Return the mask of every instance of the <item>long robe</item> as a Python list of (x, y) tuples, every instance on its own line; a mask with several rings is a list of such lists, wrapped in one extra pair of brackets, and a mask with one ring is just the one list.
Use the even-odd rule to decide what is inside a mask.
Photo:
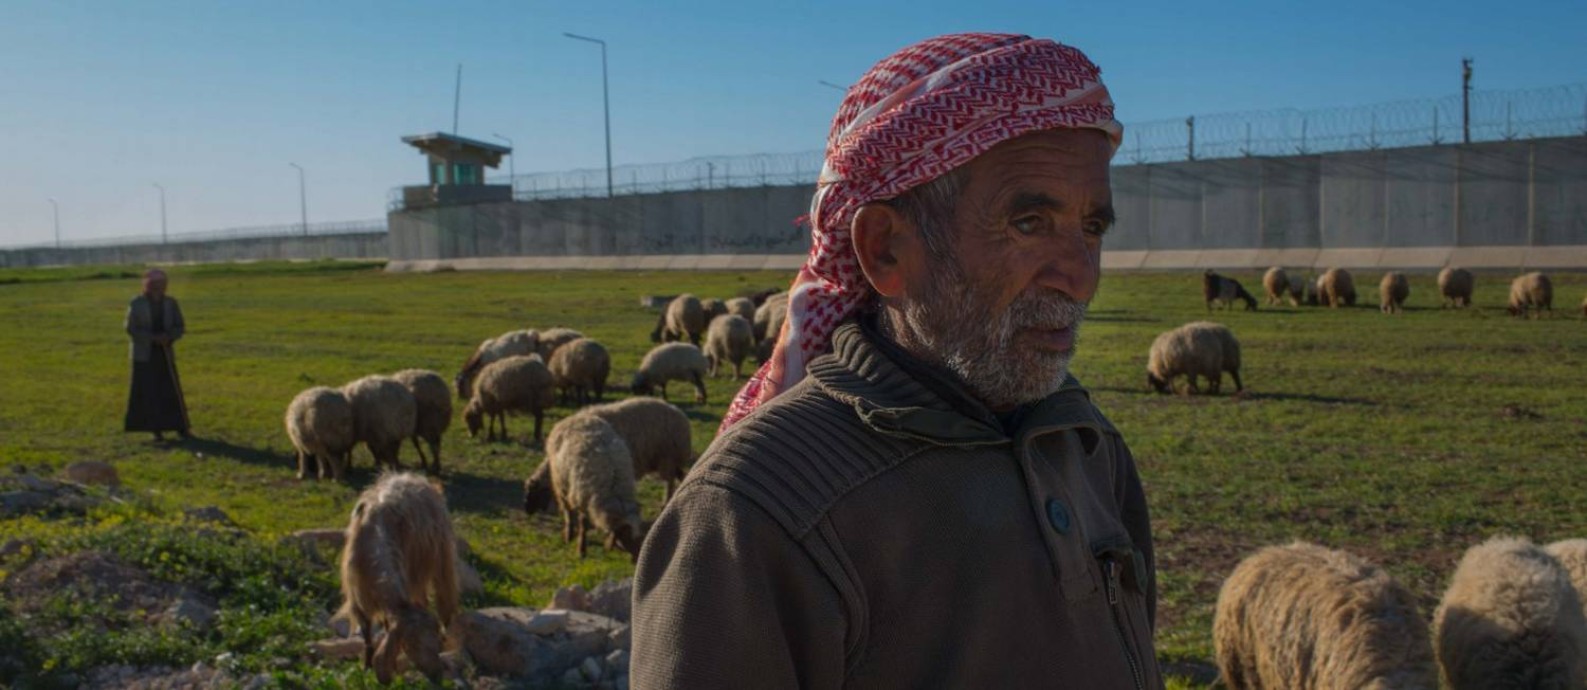
[[(134, 357), (132, 363), (131, 387), (123, 429), (129, 432), (189, 431), (190, 426), (171, 344), (161, 345), (149, 342), (147, 358), (141, 361)], [(147, 301), (148, 335), (171, 335), (165, 322), (166, 304), (151, 302)]]

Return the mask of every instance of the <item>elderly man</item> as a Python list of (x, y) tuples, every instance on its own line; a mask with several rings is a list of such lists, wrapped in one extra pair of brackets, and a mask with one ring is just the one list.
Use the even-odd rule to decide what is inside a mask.
[(1067, 371), (1081, 321), (1098, 285), (1101, 241), (1112, 220), (1108, 164), (1122, 134), (1096, 67), (1074, 48), (1018, 35), (962, 34), (922, 41), (877, 64), (851, 89), (834, 121), (811, 218), (815, 245), (791, 292), (789, 318), (772, 359), (739, 395), (718, 438), (653, 525), (636, 570), (632, 677), (635, 688), (1161, 688), (1152, 642), (1156, 579), (1146, 501), (1135, 465), (1118, 430), (1091, 403), (1087, 392)]
[(159, 269), (151, 269), (144, 274), (141, 293), (130, 302), (123, 325), (131, 340), (132, 379), (124, 425), (124, 431), (152, 432), (156, 440), (162, 440), (164, 431), (176, 431), (183, 438), (190, 438), (190, 427), (175, 363), (173, 345), (185, 333), (185, 323), (177, 301), (165, 294), (168, 283), (167, 273)]

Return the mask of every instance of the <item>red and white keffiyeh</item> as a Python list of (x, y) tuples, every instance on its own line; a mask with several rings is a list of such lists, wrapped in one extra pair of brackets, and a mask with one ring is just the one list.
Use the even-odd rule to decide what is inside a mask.
[(1113, 118), (1113, 105), (1097, 67), (1077, 49), (1048, 40), (1013, 34), (966, 33), (934, 37), (906, 48), (874, 65), (848, 92), (833, 121), (822, 170), (811, 208), (812, 248), (790, 291), (787, 317), (772, 356), (735, 397), (721, 426), (725, 429), (803, 378), (807, 362), (827, 350), (831, 334), (866, 298), (870, 289), (855, 258), (848, 233), (855, 213), (863, 204), (889, 199), (963, 165), (1000, 143), (1035, 131), (1057, 128), (1095, 128), (1106, 132), (1117, 149), (1123, 129)]

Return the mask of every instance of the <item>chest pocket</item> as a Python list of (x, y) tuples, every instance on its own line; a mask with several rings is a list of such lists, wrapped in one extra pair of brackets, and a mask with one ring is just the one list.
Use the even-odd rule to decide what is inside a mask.
[[(1113, 485), (1114, 459), (1105, 435), (1094, 443), (1083, 443), (1082, 434), (1096, 434), (1095, 430), (1071, 428), (1040, 435), (1030, 440), (1028, 456), (1032, 498), (1039, 507), (1049, 548), (1065, 599), (1074, 601), (1103, 595), (1103, 569), (1099, 562), (1104, 553), (1129, 566), (1124, 570), (1145, 572), (1132, 564), (1140, 557), (1125, 557), (1120, 554), (1134, 553), (1121, 519)], [(1139, 576), (1129, 578), (1139, 582)]]

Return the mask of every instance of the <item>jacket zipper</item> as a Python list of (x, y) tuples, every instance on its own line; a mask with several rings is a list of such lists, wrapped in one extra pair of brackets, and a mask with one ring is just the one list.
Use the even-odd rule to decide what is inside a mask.
[(1120, 564), (1112, 558), (1106, 558), (1104, 562), (1107, 596), (1118, 636), (1127, 662), (1130, 668), (1135, 687), (1139, 690), (1145, 690), (1145, 683), (1142, 674), (1140, 664), (1130, 643), (1122, 615), (1119, 593), (1120, 577)]

